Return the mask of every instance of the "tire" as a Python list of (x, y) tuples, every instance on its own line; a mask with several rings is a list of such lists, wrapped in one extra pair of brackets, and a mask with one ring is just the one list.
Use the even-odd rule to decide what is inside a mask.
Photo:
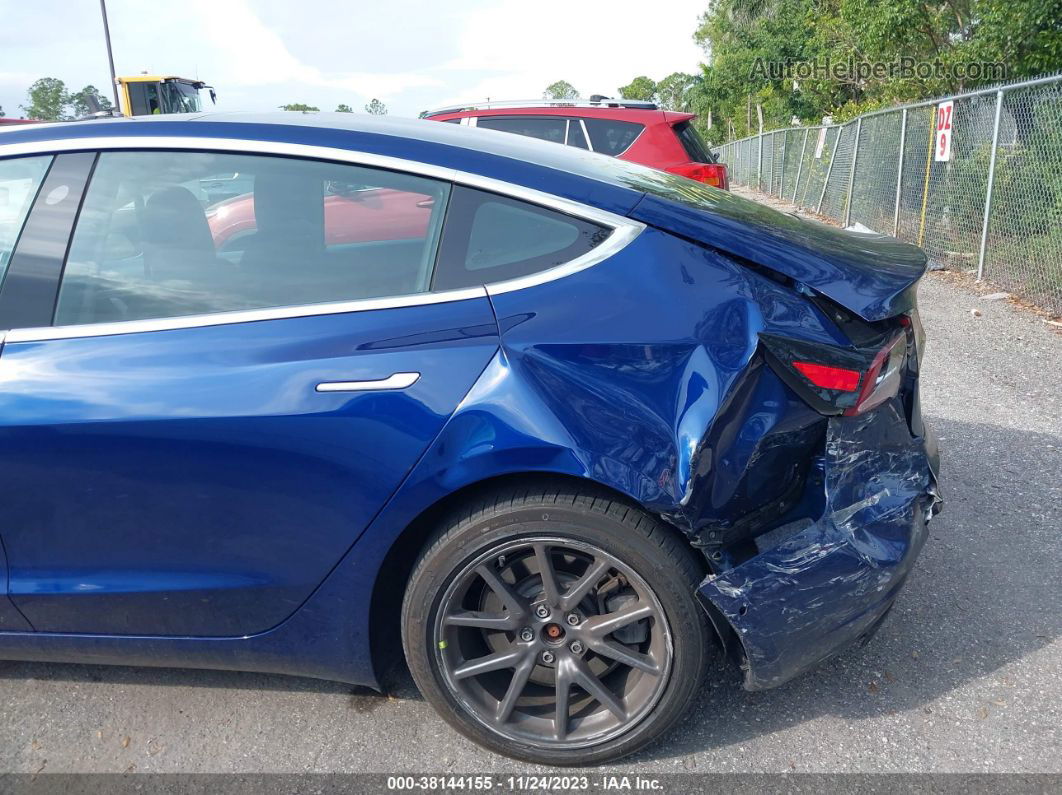
[(715, 646), (705, 615), (693, 594), (703, 575), (692, 550), (675, 532), (640, 509), (589, 487), (565, 485), (507, 489), (477, 500), (443, 522), (420, 555), (407, 587), (402, 610), (403, 647), (411, 673), (422, 694), (452, 727), (479, 744), (511, 758), (551, 765), (588, 765), (613, 760), (643, 748), (669, 730), (692, 704)]

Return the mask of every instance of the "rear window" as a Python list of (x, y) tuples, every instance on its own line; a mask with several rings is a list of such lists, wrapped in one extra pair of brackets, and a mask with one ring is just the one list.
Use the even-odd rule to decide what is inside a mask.
[(519, 200), (461, 186), (454, 186), (447, 212), (433, 286), (434, 290), (447, 290), (498, 282), (547, 270), (580, 257), (607, 239), (611, 230), (600, 225)]
[(561, 117), (512, 116), (508, 117), (492, 116), (484, 116), (477, 119), (477, 127), (498, 130), (563, 144), (565, 140), (566, 120)]
[(677, 123), (673, 128), (691, 161), (699, 163), (714, 163), (718, 161), (708, 148), (695, 127), (688, 121)]
[(636, 123), (606, 119), (598, 119), (584, 118), (584, 122), (594, 151), (614, 156), (620, 155), (627, 150), (644, 129), (644, 125)]

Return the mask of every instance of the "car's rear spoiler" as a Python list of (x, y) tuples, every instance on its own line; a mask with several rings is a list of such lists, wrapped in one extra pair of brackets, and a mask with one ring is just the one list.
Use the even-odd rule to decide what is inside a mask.
[(923, 250), (885, 235), (856, 233), (783, 213), (723, 191), (711, 190), (693, 183), (697, 191), (669, 183), (668, 199), (648, 192), (629, 214), (632, 218), (672, 232), (766, 268), (804, 284), (871, 322), (902, 313), (913, 306), (916, 284), (926, 270), (927, 260)]

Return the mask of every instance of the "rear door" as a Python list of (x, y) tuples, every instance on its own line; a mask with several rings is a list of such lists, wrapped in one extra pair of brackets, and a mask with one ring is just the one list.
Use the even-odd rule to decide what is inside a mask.
[[(0, 355), (0, 491), (11, 600), (38, 631), (209, 636), (246, 635), (268, 630), (293, 613), (334, 566), (411, 469), (497, 349), (496, 324), (482, 288), (436, 294), (429, 287), (450, 185), (426, 177), (320, 161), (200, 152), (104, 152), (98, 157), (63, 267), (48, 296), (33, 294)], [(357, 234), (357, 213), (344, 218), (346, 243), (328, 245), (325, 201), (330, 183), (401, 193), (429, 213), (419, 238)], [(196, 194), (202, 180), (221, 173), (253, 175), (254, 230), (237, 257), (218, 254), (209, 219), (226, 208)], [(21, 299), (4, 284), (0, 305)]]

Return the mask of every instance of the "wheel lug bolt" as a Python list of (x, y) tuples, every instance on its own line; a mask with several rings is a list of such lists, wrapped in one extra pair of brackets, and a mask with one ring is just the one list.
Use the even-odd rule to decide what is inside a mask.
[(577, 614), (572, 613), (567, 616), (566, 620), (569, 625), (574, 626), (578, 625), (580, 620)]
[(554, 662), (555, 658), (554, 654), (550, 651), (546, 651), (541, 654), (541, 659), (543, 663), (550, 664)]
[(527, 642), (531, 642), (534, 638), (534, 631), (528, 627), (521, 630), (520, 635), (521, 640)]
[(579, 641), (573, 641), (570, 645), (570, 649), (573, 654), (580, 655), (584, 652), (584, 648), (583, 644)]
[(545, 604), (541, 604), (535, 607), (535, 612), (536, 616), (543, 619), (549, 617), (550, 613), (549, 609)]

